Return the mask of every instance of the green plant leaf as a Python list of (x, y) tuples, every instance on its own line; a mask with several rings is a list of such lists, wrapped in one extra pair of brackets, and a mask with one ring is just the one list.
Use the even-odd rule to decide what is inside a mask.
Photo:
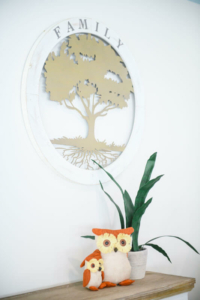
[(184, 240), (179, 237), (170, 235), (165, 235), (163, 236), (159, 236), (148, 241), (147, 243), (148, 243), (156, 239), (164, 237), (172, 237), (180, 240), (190, 247), (190, 248), (198, 254), (200, 253), (188, 242)]
[(122, 194), (123, 197), (123, 191), (121, 187), (113, 177), (110, 173), (109, 173), (100, 165), (94, 160), (92, 160), (93, 162), (99, 166), (99, 169), (100, 167), (103, 171), (104, 169), (104, 171), (111, 179), (118, 187), (120, 190)]
[(139, 189), (135, 200), (135, 207), (137, 208), (142, 206), (145, 202), (145, 200), (150, 189), (154, 186), (156, 182), (158, 182), (163, 175), (161, 175), (157, 177), (156, 178), (149, 181)]
[(126, 190), (125, 191), (123, 195), (125, 211), (126, 219), (126, 228), (130, 227), (132, 226), (132, 222), (134, 211), (134, 206), (130, 197), (130, 196)]
[(152, 201), (153, 198), (152, 198), (142, 205), (142, 206), (135, 210), (135, 213), (133, 215), (132, 222), (132, 226), (134, 229), (134, 231), (132, 235), (133, 241), (133, 251), (139, 251), (138, 240), (139, 231), (141, 219), (146, 209)]
[(144, 245), (149, 246), (150, 246), (165, 256), (170, 262), (171, 264), (171, 261), (169, 257), (165, 251), (163, 250), (165, 249), (163, 249), (159, 246), (155, 244), (150, 244), (152, 243), (149, 244), (147, 243)]
[(121, 229), (124, 229), (124, 218), (121, 211), (119, 207), (114, 201), (108, 193), (106, 192), (105, 191), (101, 182), (102, 181), (98, 181), (100, 182), (100, 185), (102, 189), (107, 196), (113, 204), (114, 204), (117, 209), (119, 216), (121, 225)]
[(82, 238), (86, 238), (90, 239), (95, 240), (95, 236), (88, 235), (86, 236), (81, 236)]
[(140, 185), (139, 189), (140, 188), (150, 180), (151, 175), (154, 168), (155, 163), (157, 155), (157, 152), (155, 152), (155, 153), (151, 155), (146, 164), (146, 165), (143, 176), (141, 181)]

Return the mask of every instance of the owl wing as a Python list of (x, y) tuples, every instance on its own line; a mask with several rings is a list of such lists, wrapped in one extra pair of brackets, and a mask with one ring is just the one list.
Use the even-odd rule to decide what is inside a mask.
[(90, 280), (90, 271), (87, 269), (86, 269), (83, 274), (83, 287), (86, 287), (88, 284)]
[(101, 272), (102, 278), (103, 281), (104, 279), (104, 271)]

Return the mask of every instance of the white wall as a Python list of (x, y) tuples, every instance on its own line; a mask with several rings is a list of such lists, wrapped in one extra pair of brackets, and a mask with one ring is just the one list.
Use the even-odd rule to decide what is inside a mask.
[[(200, 250), (199, 232), (200, 228), (199, 180), (200, 174), (200, 149), (199, 136), (200, 120), (199, 116), (200, 106), (199, 96), (200, 64), (200, 5), (184, 0), (166, 0), (80, 1), (58, 0), (48, 1), (34, 0), (0, 0), (1, 53), (0, 77), (0, 106), (1, 162), (0, 166), (1, 184), (0, 228), (1, 232), (0, 255), (0, 293), (1, 297), (81, 280), (82, 271), (79, 267), (81, 260), (95, 248), (94, 242), (79, 238), (83, 234), (90, 234), (92, 227), (119, 228), (118, 214), (102, 193), (99, 186), (84, 186), (71, 183), (60, 177), (44, 164), (35, 151), (26, 132), (21, 111), (20, 88), (23, 69), (26, 58), (34, 42), (43, 30), (57, 21), (74, 16), (83, 16), (92, 17), (106, 24), (115, 30), (133, 53), (140, 72), (146, 98), (146, 125), (140, 149), (129, 167), (117, 178), (120, 183), (133, 197), (136, 193), (146, 160), (155, 151), (159, 151), (154, 176), (164, 173), (164, 177), (150, 193), (154, 198), (142, 222), (140, 239), (141, 243), (155, 236), (166, 234), (178, 235), (187, 240)], [(167, 238), (157, 241), (171, 257), (173, 264), (169, 263), (163, 256), (149, 249), (148, 266), (149, 270), (198, 278), (194, 291), (190, 293), (190, 300), (199, 299), (200, 291), (200, 257), (179, 241)], [(110, 182), (105, 185), (106, 190), (111, 193), (120, 206), (123, 207), (119, 191)]]

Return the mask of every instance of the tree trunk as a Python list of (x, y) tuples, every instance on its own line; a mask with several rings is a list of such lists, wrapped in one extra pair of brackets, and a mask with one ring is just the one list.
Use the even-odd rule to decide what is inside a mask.
[(94, 115), (90, 116), (87, 120), (88, 124), (88, 133), (87, 137), (88, 141), (91, 145), (96, 141), (95, 138), (94, 132), (95, 128), (95, 123), (96, 117), (95, 119)]

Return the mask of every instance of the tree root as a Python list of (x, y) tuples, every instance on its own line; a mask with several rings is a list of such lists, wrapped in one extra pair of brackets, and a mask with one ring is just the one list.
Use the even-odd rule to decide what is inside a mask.
[(92, 159), (96, 161), (96, 162), (104, 167), (105, 167), (110, 164), (118, 158), (121, 153), (122, 152), (118, 152), (109, 150), (100, 149), (88, 150), (83, 147), (79, 148), (72, 146), (70, 146), (66, 148), (62, 147), (56, 147), (56, 149), (61, 150), (61, 155), (68, 161), (72, 164), (80, 168), (91, 170), (94, 170), (99, 168), (97, 165), (92, 162)]

